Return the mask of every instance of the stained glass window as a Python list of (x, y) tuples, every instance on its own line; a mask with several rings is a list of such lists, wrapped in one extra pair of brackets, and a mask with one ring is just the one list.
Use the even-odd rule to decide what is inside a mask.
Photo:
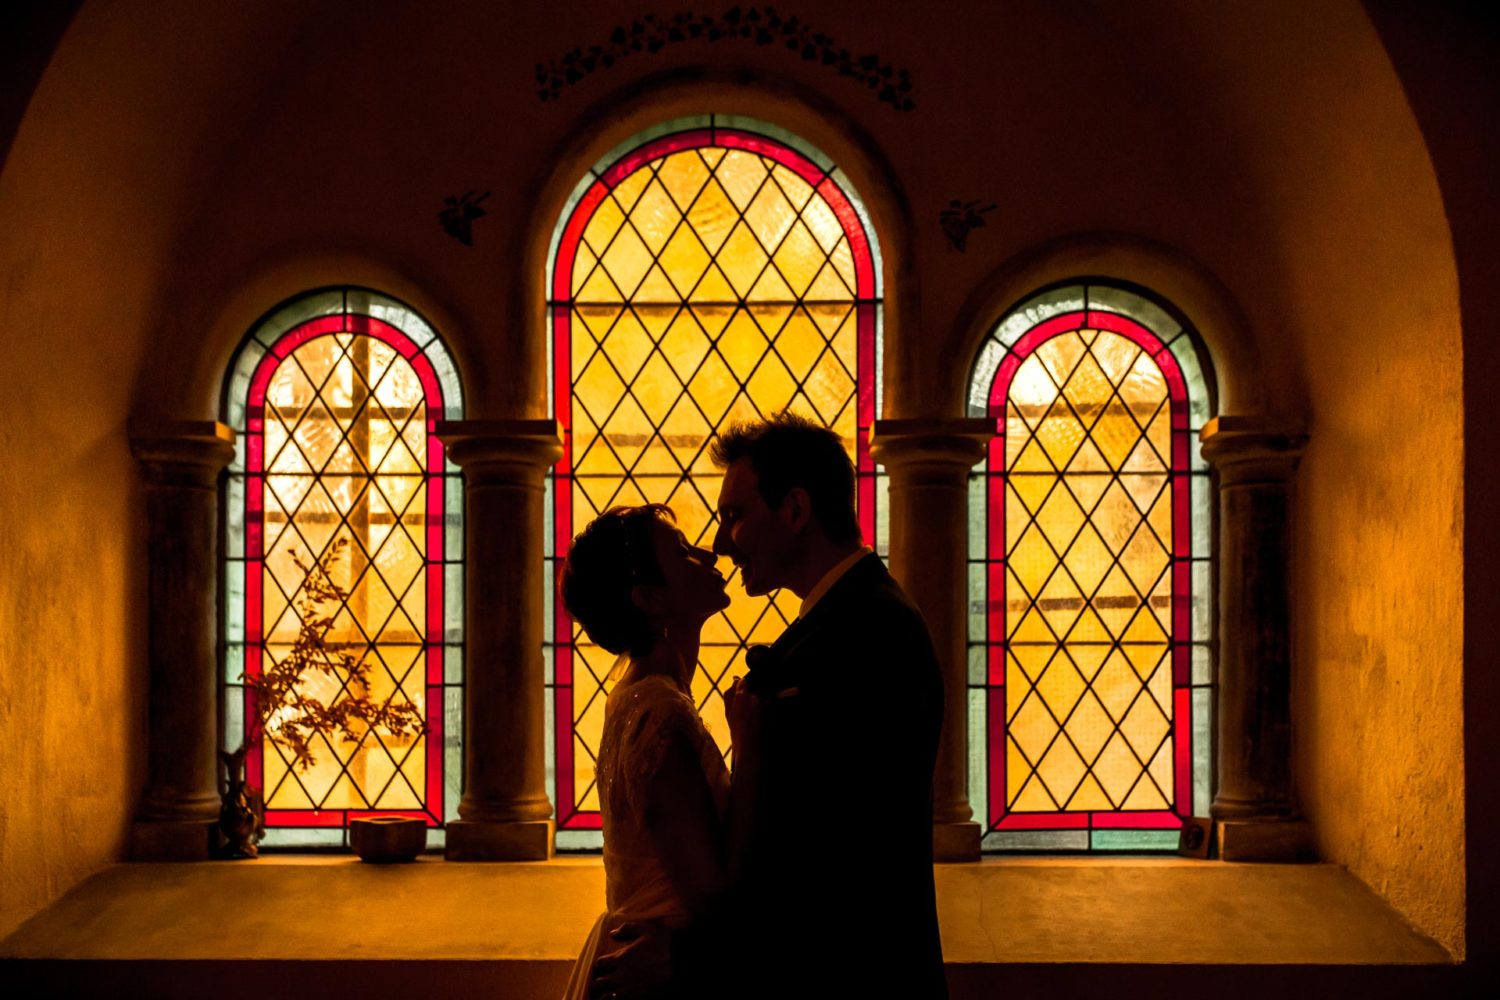
[[(414, 310), (374, 292), (344, 288), (311, 293), (278, 308), (257, 324), (236, 358), (225, 393), (226, 418), (237, 433), (237, 451), (228, 479), (225, 578), (226, 640), (223, 707), (226, 747), (236, 747), (250, 734), (246, 780), (264, 790), (269, 846), (328, 846), (344, 844), (348, 819), (373, 813), (424, 818), (434, 847), (457, 806), (462, 707), (462, 484), (432, 431), (437, 419), (461, 417), (461, 391), (454, 366), (436, 333)], [(307, 623), (327, 618), (322, 637), (330, 648), (365, 666), (361, 683), (344, 670), (304, 672), (299, 691), (331, 707), (353, 696), (379, 705), (411, 705), (425, 722), (426, 735), (400, 735), (379, 724), (363, 727), (356, 739), (314, 737), (310, 748), (315, 762), (304, 770), (278, 742), (255, 734), (253, 692), (243, 681), (284, 660)], [(309, 601), (309, 574), (320, 568), (343, 597)]]
[[(616, 504), (668, 503), (690, 541), (711, 545), (719, 477), (708, 452), (715, 433), (733, 422), (789, 409), (836, 429), (856, 464), (858, 512), (866, 539), (882, 541), (876, 498), (882, 486), (868, 450), (878, 400), (879, 265), (872, 233), (842, 174), (818, 152), (793, 138), (777, 138), (762, 124), (715, 116), (671, 123), (610, 153), (579, 185), (555, 232), (550, 277), (554, 406), (565, 436), (565, 452), (549, 482), (550, 583), (572, 537), (598, 513)], [(553, 599), (548, 587), (548, 697), (549, 754), (561, 849), (597, 847), (600, 823), (593, 768), (614, 657), (591, 644)], [(789, 592), (750, 599), (731, 578), (732, 605), (706, 625), (692, 690), (711, 732), (727, 747), (721, 692), (742, 670), (745, 643), (772, 641), (795, 614), (799, 601)]]
[(987, 458), (971, 479), (969, 548), (971, 789), (984, 805), (985, 847), (992, 850), (1151, 850), (1175, 848), (1184, 817), (1206, 814), (1209, 796), (1213, 684), (1209, 480), (1195, 437), (1214, 405), (1193, 334), (1170, 310), (1132, 289), (1092, 283), (1050, 289), (1020, 304), (1002, 320), (981, 350), (971, 383), (970, 414), (996, 420)]

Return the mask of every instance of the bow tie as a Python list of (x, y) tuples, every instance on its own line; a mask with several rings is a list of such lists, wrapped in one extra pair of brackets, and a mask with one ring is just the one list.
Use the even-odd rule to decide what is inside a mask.
[(751, 693), (761, 697), (773, 697), (793, 684), (788, 659), (769, 645), (757, 644), (748, 647), (746, 653), (747, 672), (746, 683)]

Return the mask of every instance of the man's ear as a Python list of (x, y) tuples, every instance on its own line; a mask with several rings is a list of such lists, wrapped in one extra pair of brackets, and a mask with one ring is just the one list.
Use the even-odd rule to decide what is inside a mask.
[(791, 487), (782, 501), (781, 513), (794, 533), (799, 533), (811, 523), (813, 517), (810, 496), (804, 487)]

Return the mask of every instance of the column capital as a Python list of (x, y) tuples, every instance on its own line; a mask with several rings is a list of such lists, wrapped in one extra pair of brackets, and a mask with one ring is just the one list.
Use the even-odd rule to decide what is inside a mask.
[(995, 436), (995, 422), (987, 418), (919, 418), (876, 421), (871, 444), (871, 454), (875, 461), (889, 468), (920, 465), (927, 466), (949, 466), (966, 471), (983, 458), (988, 441)]
[(218, 475), (234, 456), (235, 432), (224, 424), (214, 421), (151, 420), (132, 418), (127, 425), (131, 453), (142, 465), (151, 483), (213, 486)]
[(1221, 475), (1221, 485), (1230, 486), (1248, 483), (1276, 483), (1291, 480), (1308, 440), (1308, 434), (1298, 425), (1265, 417), (1219, 416), (1208, 421), (1199, 433), (1203, 457)]
[(561, 457), (562, 445), (557, 421), (550, 419), (513, 419), (509, 420), (477, 420), (443, 421), (436, 423), (435, 434), (447, 446), (449, 458), (464, 470), (466, 477), (534, 478)]

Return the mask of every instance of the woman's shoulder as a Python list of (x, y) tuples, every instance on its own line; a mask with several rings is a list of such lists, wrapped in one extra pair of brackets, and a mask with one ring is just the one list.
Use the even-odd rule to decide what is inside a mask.
[(662, 675), (647, 675), (637, 678), (626, 676), (611, 692), (606, 703), (606, 719), (614, 718), (623, 724), (623, 735), (627, 740), (644, 736), (646, 732), (685, 724), (689, 726), (699, 718), (691, 697), (671, 679)]

